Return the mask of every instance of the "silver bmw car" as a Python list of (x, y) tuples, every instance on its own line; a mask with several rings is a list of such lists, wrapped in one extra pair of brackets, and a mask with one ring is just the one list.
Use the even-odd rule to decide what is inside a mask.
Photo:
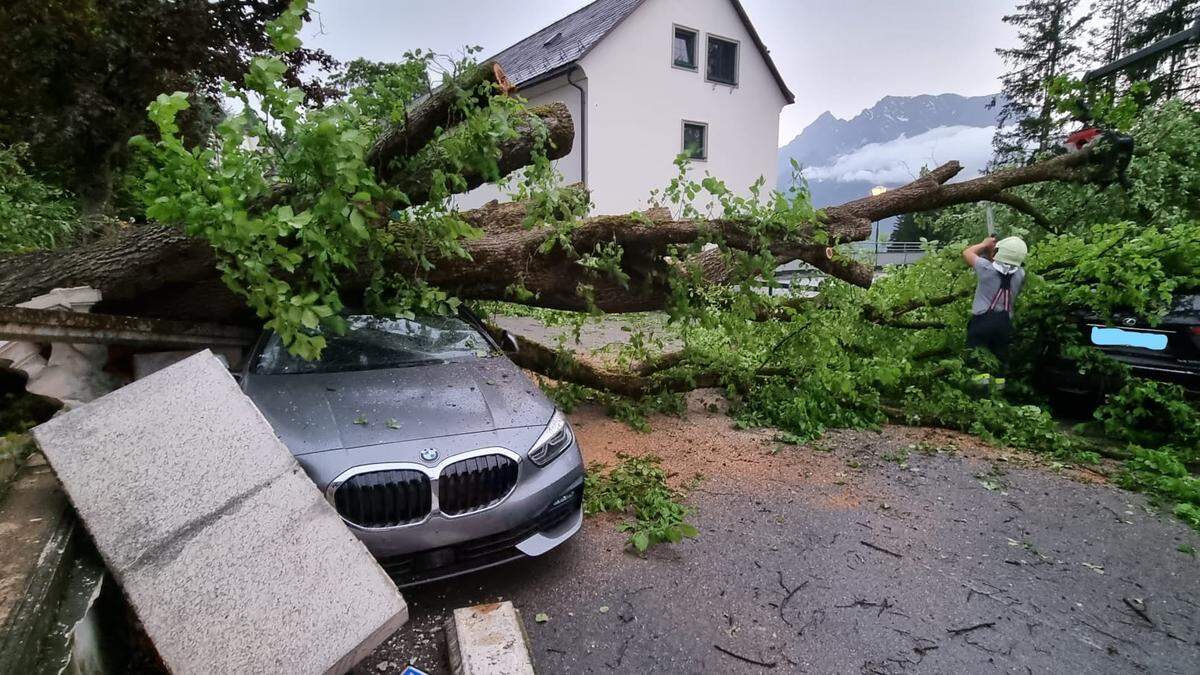
[(268, 332), (259, 340), (241, 376), (241, 386), (348, 525), (401, 586), (436, 580), (522, 558), (541, 555), (567, 540), (581, 528), (584, 469), (579, 448), (566, 418), (506, 356), (474, 317), (465, 312), (456, 317), (386, 318), (364, 315), (348, 316), (349, 330), (343, 336), (329, 335), (322, 358), (311, 362), (289, 355), (279, 336)]

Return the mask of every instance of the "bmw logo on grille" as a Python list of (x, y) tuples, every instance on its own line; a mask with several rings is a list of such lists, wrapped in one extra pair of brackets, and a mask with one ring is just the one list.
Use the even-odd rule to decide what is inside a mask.
[(1123, 319), (1122, 323), (1126, 326), (1130, 327), (1136, 325), (1137, 319), (1133, 317), (1128, 317)]
[(439, 453), (436, 449), (428, 448), (421, 451), (420, 455), (423, 460), (431, 462), (439, 458)]

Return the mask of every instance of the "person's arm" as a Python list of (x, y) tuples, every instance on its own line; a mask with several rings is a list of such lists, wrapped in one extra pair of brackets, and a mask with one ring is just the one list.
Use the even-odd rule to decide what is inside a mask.
[(994, 255), (994, 250), (996, 243), (996, 237), (989, 235), (982, 241), (974, 245), (967, 247), (963, 252), (963, 257), (968, 266), (974, 268), (979, 258), (982, 257), (989, 259)]

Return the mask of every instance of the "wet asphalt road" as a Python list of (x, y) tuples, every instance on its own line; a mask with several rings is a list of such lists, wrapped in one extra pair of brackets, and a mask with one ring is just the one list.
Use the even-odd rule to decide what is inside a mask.
[[(589, 519), (579, 536), (549, 556), (405, 592), (412, 616), (410, 623), (358, 668), (365, 673), (399, 671), (410, 659), (430, 672), (443, 672), (440, 625), (452, 608), (501, 599), (512, 600), (523, 613), (540, 673), (594, 672), (1027, 673), (1200, 673), (1200, 561), (1179, 546), (1200, 547), (1200, 534), (1149, 507), (1144, 498), (1107, 485), (1083, 483), (1047, 470), (944, 453), (912, 453), (905, 462), (881, 459), (892, 441), (863, 431), (864, 441), (843, 443), (820, 460), (847, 466), (844, 478), (831, 485), (784, 473), (763, 480), (710, 476), (689, 496), (700, 538), (656, 549), (644, 560), (627, 554), (610, 518)], [(544, 624), (533, 621), (537, 612), (550, 616)], [(787, 448), (782, 452), (811, 453), (808, 448)]]

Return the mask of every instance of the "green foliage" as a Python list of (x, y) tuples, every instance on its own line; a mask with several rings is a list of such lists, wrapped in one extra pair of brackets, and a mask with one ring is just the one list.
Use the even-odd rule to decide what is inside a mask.
[[(1143, 82), (1136, 83), (1120, 95), (1105, 89), (1094, 83), (1089, 84), (1064, 75), (1051, 80), (1047, 87), (1047, 92), (1057, 111), (1079, 117), (1086, 115), (1090, 118), (1091, 123), (1101, 128), (1126, 132), (1131, 130), (1140, 113), (1149, 93), (1149, 86)], [(1081, 107), (1081, 103), (1086, 103), (1086, 111)]]
[[(181, 134), (178, 115), (192, 104), (187, 93), (161, 94), (149, 108), (149, 117), (158, 131), (157, 141), (138, 136), (132, 143), (151, 159), (144, 194), (147, 216), (163, 223), (178, 223), (190, 234), (207, 238), (216, 252), (223, 280), (279, 335), (292, 353), (314, 359), (325, 346), (324, 332), (343, 332), (342, 310), (348, 303), (378, 314), (453, 313), (459, 300), (417, 278), (387, 271), (397, 269), (431, 270), (433, 261), (465, 257), (463, 241), (481, 234), (452, 208), (449, 197), (466, 185), (462, 173), (470, 168), (496, 178), (497, 144), (515, 136), (525, 108), (518, 99), (488, 96), (491, 85), (461, 88), (461, 76), (471, 65), (469, 58), (451, 62), (425, 52), (412, 52), (397, 67), (352, 66), (341, 82), (352, 85), (347, 98), (319, 108), (306, 107), (304, 92), (287, 84), (284, 55), (252, 57), (241, 90), (226, 84), (226, 95), (241, 101), (242, 110), (219, 123), (213, 142), (190, 146)], [(401, 187), (381, 184), (365, 156), (387, 121), (404, 119), (404, 108), (429, 87), (423, 72), (435, 65), (443, 66), (441, 85), (454, 92), (462, 120), (452, 133), (444, 132), (415, 156), (403, 159)], [(266, 29), (277, 49), (285, 52), (298, 48), (297, 30), (308, 3), (298, 0)], [(543, 194), (555, 175), (543, 153), (539, 153), (520, 179), (520, 189)], [(362, 298), (343, 298), (342, 280), (369, 269), (368, 287)], [(424, 189), (429, 199), (413, 206), (405, 189)]]
[(1189, 463), (1200, 462), (1200, 411), (1188, 401), (1180, 387), (1155, 381), (1131, 379), (1118, 391), (1108, 395), (1104, 404), (1096, 410), (1095, 417), (1102, 423), (1104, 431), (1110, 438), (1140, 445), (1177, 447), (1180, 460)]
[[(1130, 447), (1133, 457), (1126, 462), (1125, 469), (1118, 477), (1118, 481), (1123, 487), (1144, 491), (1155, 497), (1173, 503), (1173, 514), (1200, 530), (1200, 479), (1190, 473), (1181, 456), (1174, 448), (1149, 449), (1134, 445)], [(1191, 448), (1193, 460), (1195, 456), (1195, 448)]]
[(567, 382), (561, 382), (552, 384), (543, 382), (542, 389), (559, 408), (566, 412), (571, 412), (583, 403), (595, 403), (603, 406), (610, 416), (626, 424), (634, 430), (645, 432), (650, 431), (648, 416), (655, 414), (682, 415), (686, 409), (686, 402), (681, 394), (666, 392), (655, 393), (636, 399), (616, 395), (609, 392)]
[(437, 64), (436, 54), (421, 50), (404, 53), (400, 62), (375, 62), (360, 58), (347, 63), (341, 72), (331, 78), (331, 85), (345, 92), (352, 105), (358, 109), (366, 119), (372, 120), (381, 127), (403, 123), (406, 108), (420, 95), (430, 92), (429, 68)]
[(73, 199), (68, 194), (28, 174), (23, 166), (27, 156), (27, 147), (22, 145), (8, 147), (0, 146), (0, 224), (0, 254), (55, 248), (71, 241), (82, 229)]
[(641, 554), (651, 546), (662, 543), (678, 543), (684, 538), (695, 538), (700, 532), (686, 521), (691, 509), (680, 503), (681, 495), (667, 484), (667, 477), (659, 459), (653, 456), (635, 457), (619, 454), (620, 463), (606, 474), (603, 466), (592, 466), (586, 479), (584, 510), (589, 515), (606, 512), (633, 515), (633, 522), (623, 522), (618, 529), (629, 534), (628, 545)]

